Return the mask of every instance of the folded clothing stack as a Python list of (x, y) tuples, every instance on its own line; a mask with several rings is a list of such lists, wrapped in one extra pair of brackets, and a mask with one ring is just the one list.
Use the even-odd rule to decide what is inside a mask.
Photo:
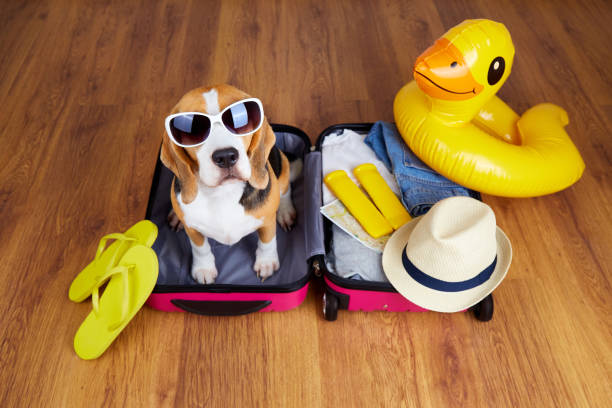
[[(331, 134), (325, 138), (321, 148), (322, 152), (322, 172), (324, 177), (333, 171), (340, 170), (344, 170), (351, 179), (359, 186), (359, 183), (353, 174), (353, 169), (358, 166), (364, 163), (373, 163), (383, 178), (394, 192), (399, 195), (400, 191), (393, 175), (387, 165), (377, 158), (376, 153), (364, 143), (365, 134), (361, 134), (345, 128), (342, 132), (335, 134)], [(336, 198), (324, 183), (323, 186), (323, 205), (328, 204)]]
[[(338, 135), (329, 135), (322, 144), (323, 176), (334, 170), (344, 169), (352, 178), (352, 168), (364, 163), (373, 163), (394, 192), (400, 196), (402, 202), (413, 217), (426, 213), (436, 202), (451, 196), (471, 196), (470, 191), (438, 174), (419, 159), (408, 147), (401, 138), (394, 124), (385, 122), (376, 122), (366, 137), (350, 130), (346, 130)], [(333, 247), (331, 257), (335, 273), (341, 277), (383, 282), (388, 281), (382, 269), (382, 254), (366, 247), (334, 224), (332, 231)], [(331, 202), (335, 197), (323, 184), (323, 198), (324, 204)]]
[(331, 262), (333, 272), (339, 277), (371, 281), (383, 282), (388, 281), (382, 269), (382, 253), (377, 252), (365, 246), (350, 235), (334, 224), (332, 227), (332, 248), (329, 261)]

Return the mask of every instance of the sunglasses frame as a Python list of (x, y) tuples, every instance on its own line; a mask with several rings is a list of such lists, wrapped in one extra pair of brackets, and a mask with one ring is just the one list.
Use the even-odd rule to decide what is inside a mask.
[[(263, 124), (264, 120), (264, 112), (262, 102), (257, 98), (247, 98), (235, 102), (229, 105), (216, 115), (212, 115), (201, 112), (181, 112), (167, 116), (165, 120), (165, 124), (166, 132), (173, 143), (181, 147), (187, 148), (192, 147), (197, 147), (202, 145), (206, 142), (215, 123), (220, 123), (228, 132), (234, 136), (239, 137), (251, 135), (259, 130)], [(171, 120), (182, 115), (195, 115), (204, 116), (208, 118), (210, 122), (210, 126), (209, 135), (202, 141), (193, 145), (185, 145), (178, 142), (174, 137), (171, 130), (170, 125)], [(261, 115), (259, 124), (252, 130), (243, 134), (237, 134), (231, 131), (222, 121), (222, 115), (228, 110), (237, 105), (246, 102), (255, 102), (259, 107)]]

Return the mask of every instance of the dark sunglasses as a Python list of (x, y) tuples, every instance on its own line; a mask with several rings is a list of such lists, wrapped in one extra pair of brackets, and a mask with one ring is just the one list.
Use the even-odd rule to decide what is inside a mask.
[(166, 118), (165, 123), (166, 130), (171, 140), (176, 144), (182, 147), (194, 147), (203, 144), (209, 136), (213, 124), (219, 122), (231, 133), (238, 136), (245, 136), (253, 133), (260, 129), (264, 118), (262, 105), (260, 100), (256, 98), (249, 98), (234, 103), (230, 105), (217, 115), (210, 115), (200, 112), (183, 112), (171, 115)]

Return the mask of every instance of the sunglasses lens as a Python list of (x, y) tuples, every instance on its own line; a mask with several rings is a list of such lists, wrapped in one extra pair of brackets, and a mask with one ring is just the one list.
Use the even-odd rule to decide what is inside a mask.
[(170, 129), (175, 140), (179, 143), (186, 146), (191, 146), (196, 145), (204, 141), (209, 136), (211, 124), (210, 121), (206, 116), (190, 114), (186, 114), (184, 115), (177, 116), (170, 120)]
[(261, 125), (262, 117), (262, 113), (258, 103), (251, 101), (246, 101), (235, 105), (225, 111), (222, 116), (222, 120), (224, 124), (232, 133), (240, 135), (241, 134), (245, 134), (257, 129)]

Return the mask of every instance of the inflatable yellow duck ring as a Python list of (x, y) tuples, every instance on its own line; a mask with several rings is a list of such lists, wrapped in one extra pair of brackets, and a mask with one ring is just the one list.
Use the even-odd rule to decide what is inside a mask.
[(509, 32), (503, 24), (487, 20), (467, 20), (451, 29), (417, 59), (414, 69), (415, 80), (404, 86), (396, 96), (394, 103), (394, 116), (399, 131), (405, 141), (417, 156), (440, 174), (468, 188), (489, 194), (510, 197), (531, 197), (557, 192), (575, 183), (581, 176), (585, 165), (579, 153), (564, 129), (568, 122), (567, 112), (554, 104), (539, 104), (526, 111), (521, 117), (495, 95), (510, 73), (514, 55), (514, 48)]

